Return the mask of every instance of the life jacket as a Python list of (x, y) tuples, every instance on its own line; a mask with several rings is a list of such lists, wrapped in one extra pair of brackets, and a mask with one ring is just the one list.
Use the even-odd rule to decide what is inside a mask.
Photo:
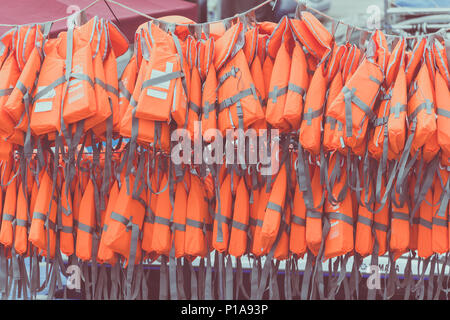
[(298, 183), (295, 183), (295, 187), (291, 219), (290, 231), (290, 237), (289, 248), (291, 253), (298, 257), (303, 257), (306, 252), (307, 247), (306, 244), (306, 208), (303, 197), (303, 194), (300, 190)]
[(172, 245), (171, 233), (170, 226), (171, 216), (174, 209), (171, 204), (170, 196), (170, 188), (168, 187), (169, 179), (165, 173), (161, 180), (160, 188), (160, 192), (157, 196), (156, 205), (154, 213), (155, 215), (150, 249), (145, 251), (152, 252), (156, 252), (156, 254), (168, 256)]
[(135, 87), (135, 84), (138, 72), (138, 67), (136, 59), (136, 55), (132, 55), (122, 74), (118, 83), (119, 93), (119, 119), (122, 119), (127, 109), (129, 104), (130, 104), (131, 96)]
[(311, 181), (311, 188), (313, 191), (313, 201), (314, 207), (311, 209), (307, 208), (306, 215), (306, 241), (308, 249), (316, 256), (318, 254), (322, 240), (322, 222), (324, 199), (325, 198), (324, 191), (321, 184), (320, 173), (320, 169), (318, 166), (314, 166), (313, 173)]
[(227, 252), (230, 235), (231, 231), (230, 226), (233, 216), (233, 191), (231, 188), (231, 174), (227, 174), (219, 189), (219, 197), (216, 202), (216, 209), (214, 218), (213, 231), (213, 248), (217, 251), (221, 253)]
[(62, 228), (60, 231), (60, 248), (62, 253), (70, 257), (74, 252), (74, 239), (73, 232), (74, 234), (73, 225), (73, 214), (72, 195), (70, 191), (66, 195), (66, 181), (64, 181), (62, 185), (61, 196), (61, 220)]
[(233, 217), (231, 223), (231, 228), (229, 244), (228, 249), (229, 254), (238, 258), (247, 253), (247, 242), (250, 213), (250, 200), (245, 179), (246, 178), (242, 177), (239, 182), (237, 187), (233, 210)]
[(448, 172), (445, 168), (439, 167), (435, 176), (433, 186), (433, 206), (431, 242), (432, 250), (434, 253), (443, 254), (448, 252), (449, 247), (448, 236), (449, 238), (448, 227), (448, 202), (443, 201), (443, 197), (445, 196), (445, 189), (448, 184)]
[(410, 213), (408, 205), (406, 201), (402, 204), (399, 204), (399, 199), (396, 193), (392, 189), (391, 194), (391, 204), (390, 227), (391, 233), (389, 247), (396, 256), (403, 254), (408, 248), (410, 240), (410, 223), (409, 225)]
[(38, 191), (36, 182), (34, 181), (32, 188), (31, 194), (30, 205), (28, 203), (28, 194), (24, 194), (22, 183), (19, 187), (17, 197), (16, 220), (15, 232), (14, 237), (14, 248), (16, 252), (20, 255), (25, 255), (29, 250), (30, 246), (28, 240), (28, 231), (29, 223), (28, 218), (29, 212), (33, 212), (34, 203), (36, 198), (37, 192)]
[(213, 139), (206, 133), (210, 129), (217, 129), (217, 117), (216, 110), (217, 94), (216, 90), (217, 86), (217, 77), (214, 63), (213, 63), (215, 47), (215, 42), (212, 37), (205, 42), (200, 42), (199, 44), (200, 52), (205, 52), (198, 58), (200, 59), (201, 71), (200, 73), (203, 81), (202, 88), (202, 111), (201, 120), (202, 134), (203, 138), (206, 142), (210, 142)]
[[(327, 199), (324, 209), (326, 215), (329, 220), (330, 228), (325, 241), (324, 254), (324, 259), (329, 259), (338, 256), (342, 256), (354, 249), (353, 223), (353, 213), (351, 192), (348, 189), (342, 202), (332, 203)], [(332, 188), (333, 196), (337, 198), (342, 189), (345, 188), (346, 180), (346, 172), (344, 171)], [(340, 165), (338, 162), (334, 165)]]
[(264, 117), (251, 74), (243, 50), (242, 52), (244, 34), (243, 29), (243, 25), (239, 22), (226, 31), (224, 35), (218, 39), (215, 43), (214, 64), (217, 72), (218, 82), (218, 128), (224, 134), (226, 129), (236, 128), (247, 129), (250, 125)]
[(413, 135), (410, 152), (413, 156), (418, 149), (425, 145), (426, 142), (432, 137), (436, 130), (436, 114), (434, 108), (434, 93), (426, 64), (422, 64), (416, 78), (410, 88), (408, 103), (408, 119), (410, 124), (410, 135)]
[(309, 53), (319, 60), (323, 58), (326, 53), (331, 50), (332, 35), (330, 33), (312, 13), (306, 11), (302, 11), (300, 15), (297, 19), (290, 19), (290, 23), (292, 31)]
[(355, 241), (354, 245), (355, 247), (355, 251), (359, 253), (363, 257), (364, 257), (372, 253), (373, 246), (374, 242), (373, 232), (372, 232), (374, 216), (373, 213), (374, 204), (373, 189), (372, 185), (369, 182), (368, 189), (363, 191), (362, 199), (361, 200), (363, 205), (358, 206), (356, 226)]
[[(56, 243), (56, 228), (57, 202), (52, 197), (52, 182), (46, 170), (44, 169), (40, 177), (38, 194), (37, 194), (32, 217), (31, 224), (29, 232), (28, 239), (34, 246), (41, 250), (46, 252), (52, 259), (55, 255)], [(50, 251), (47, 250), (49, 246)], [(50, 206), (50, 201), (51, 203), (51, 209)]]
[[(149, 32), (152, 42), (148, 44), (150, 52), (149, 62), (147, 66), (142, 84), (140, 93), (136, 108), (136, 117), (146, 120), (161, 121), (169, 122), (171, 113), (175, 110), (180, 108), (184, 110), (187, 108), (187, 101), (185, 89), (180, 78), (184, 76), (180, 56), (177, 52), (174, 41), (171, 36), (152, 24)], [(180, 125), (180, 119), (174, 119), (174, 120)], [(150, 104), (153, 108), (147, 108)], [(182, 126), (185, 120), (183, 119)]]
[[(270, 78), (266, 115), (266, 121), (274, 127), (286, 131), (290, 129), (288, 124), (283, 117), (287, 97), (292, 58), (291, 57), (293, 42), (292, 36), (289, 29), (288, 18), (284, 17), (275, 29), (268, 41), (268, 57), (272, 56), (271, 51), (277, 50), (272, 69), (272, 74)], [(278, 44), (277, 49), (274, 45)], [(275, 40), (276, 44), (272, 45)]]
[(173, 234), (172, 233), (175, 252), (175, 257), (178, 258), (183, 257), (185, 253), (186, 222), (187, 212), (188, 190), (190, 185), (190, 174), (186, 172), (184, 181), (178, 182), (176, 186), (174, 205), (173, 220), (174, 229)]
[(140, 119), (136, 117), (136, 112), (137, 102), (141, 93), (141, 89), (145, 78), (149, 62), (149, 49), (146, 43), (144, 32), (142, 30), (142, 34), (137, 38), (137, 42), (142, 42), (142, 56), (137, 58), (142, 60), (139, 66), (139, 70), (133, 92), (128, 106), (121, 121), (120, 134), (125, 137), (130, 138), (132, 142), (151, 143), (156, 143), (159, 149), (168, 150), (170, 142), (168, 122), (159, 122), (148, 120)]
[(405, 70), (406, 74), (407, 88), (409, 88), (412, 82), (416, 76), (419, 70), (424, 52), (427, 41), (426, 38), (421, 38), (423, 39), (417, 40), (412, 51), (406, 53), (407, 57), (407, 62)]
[(109, 195), (109, 198), (105, 214), (105, 217), (102, 230), (101, 238), (99, 244), (97, 256), (97, 260), (101, 263), (106, 263), (115, 264), (117, 261), (117, 257), (113, 251), (105, 244), (105, 235), (111, 220), (111, 215), (112, 213), (119, 195), (119, 190), (118, 183), (119, 182), (115, 181), (111, 188)]
[(292, 129), (296, 130), (299, 128), (301, 116), (303, 112), (304, 100), (306, 95), (306, 91), (309, 85), (309, 78), (307, 70), (307, 64), (305, 54), (299, 42), (295, 41), (294, 47), (292, 51), (292, 60), (289, 75), (289, 79), (285, 104), (283, 113), (283, 117), (290, 125)]
[(417, 252), (418, 256), (422, 258), (426, 258), (430, 257), (433, 253), (432, 246), (432, 222), (434, 209), (433, 198), (433, 187), (431, 187), (426, 194), (425, 198), (420, 205), (419, 212), (418, 233)]
[(443, 74), (441, 71), (444, 67), (441, 67), (436, 73), (434, 86), (435, 90), (435, 95), (436, 113), (437, 117), (436, 121), (437, 133), (437, 141), (442, 151), (441, 159), (443, 165), (448, 165), (450, 162), (450, 150), (448, 142), (449, 137), (446, 129), (449, 124), (449, 114), (450, 109), (447, 102), (450, 97), (450, 91), (448, 83), (446, 85), (445, 74), (445, 70)]
[(280, 227), (282, 218), (284, 215), (286, 194), (287, 190), (287, 178), (286, 165), (281, 165), (281, 166), (272, 185), (272, 189), (266, 207), (261, 231), (262, 245), (261, 249), (264, 251), (269, 251), (274, 243)]
[(132, 195), (134, 187), (135, 177), (132, 175), (129, 176), (130, 190), (128, 195), (127, 184), (123, 182), (109, 219), (107, 228), (104, 232), (104, 244), (113, 251), (118, 253), (126, 259), (128, 264), (132, 264), (139, 263), (142, 256), (140, 231), (141, 232), (145, 214), (145, 207), (142, 203), (146, 203), (146, 192), (144, 189), (139, 196), (138, 200), (133, 199)]
[(160, 159), (157, 159), (153, 170), (151, 174), (150, 186), (151, 186), (150, 194), (148, 195), (150, 199), (150, 203), (147, 207), (143, 224), (142, 241), (142, 248), (145, 252), (150, 253), (152, 252), (152, 243), (155, 223), (156, 209), (158, 200), (158, 196), (168, 188), (168, 181), (166, 177), (166, 173), (164, 169), (160, 166)]
[(375, 116), (373, 109), (376, 98), (382, 82), (383, 73), (379, 65), (374, 61), (374, 57), (366, 57), (361, 63), (351, 78), (345, 84), (341, 92), (336, 98), (327, 111), (330, 116), (345, 124), (344, 129), (344, 137), (345, 145), (351, 148), (354, 153), (361, 155), (363, 154), (364, 138), (365, 140), (369, 119), (373, 120)]
[[(17, 181), (15, 178), (7, 187), (5, 195), (5, 200), (3, 206), (2, 218), (1, 222), (0, 235), (0, 243), (7, 247), (12, 247), (13, 243), (14, 230), (13, 223), (15, 219), (16, 215), (17, 197)], [(23, 188), (18, 191), (22, 192)]]
[(93, 237), (97, 236), (96, 234), (97, 230), (96, 226), (99, 223), (96, 218), (96, 205), (94, 201), (96, 191), (94, 185), (96, 182), (91, 179), (90, 178), (86, 188), (84, 191), (80, 204), (80, 209), (77, 226), (76, 249), (76, 254), (78, 258), (84, 261), (88, 261), (92, 259), (93, 241)]
[(211, 240), (212, 224), (211, 218), (208, 211), (208, 204), (205, 198), (206, 194), (200, 178), (195, 174), (191, 174), (190, 190), (189, 191), (187, 203), (186, 222), (185, 247), (185, 255), (189, 257), (205, 257), (208, 252), (211, 248), (212, 243), (210, 243)]

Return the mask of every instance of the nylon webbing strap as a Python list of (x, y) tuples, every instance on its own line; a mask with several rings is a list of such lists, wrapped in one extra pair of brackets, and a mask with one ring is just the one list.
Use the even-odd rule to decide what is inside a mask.
[(174, 79), (182, 77), (183, 75), (182, 71), (177, 71), (169, 73), (168, 73), (158, 77), (153, 78), (146, 80), (142, 83), (141, 90), (143, 90), (148, 87), (151, 86), (165, 82), (170, 81)]
[(286, 94), (288, 90), (288, 88), (287, 86), (282, 88), (277, 88), (279, 87), (275, 86), (272, 91), (271, 90), (268, 94), (268, 99), (272, 99), (272, 103), (277, 103), (277, 98), (281, 96)]
[(321, 108), (313, 111), (312, 108), (309, 108), (308, 111), (303, 114), (303, 120), (306, 120), (308, 126), (312, 125), (312, 120), (321, 116), (323, 112), (323, 109)]
[(256, 92), (253, 86), (249, 88), (244, 90), (233, 96), (222, 101), (219, 105), (219, 112), (220, 112), (230, 107), (242, 99), (248, 96), (254, 95), (257, 93)]

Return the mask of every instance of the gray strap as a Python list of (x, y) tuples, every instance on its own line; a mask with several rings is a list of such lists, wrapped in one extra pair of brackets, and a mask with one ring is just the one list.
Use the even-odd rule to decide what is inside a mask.
[(408, 107), (404, 104), (397, 103), (396, 105), (390, 107), (390, 114), (394, 114), (397, 119), (400, 117), (400, 112), (406, 112), (407, 108)]
[(308, 111), (303, 114), (303, 120), (305, 120), (307, 121), (307, 125), (312, 125), (312, 120), (321, 116), (323, 112), (323, 109), (321, 108), (313, 111), (312, 108), (308, 108)]
[(342, 213), (338, 212), (327, 212), (329, 213), (325, 213), (328, 215), (329, 219), (339, 220), (345, 222), (350, 225), (353, 226), (353, 218), (346, 215)]
[(308, 218), (312, 218), (321, 219), (322, 217), (322, 212), (314, 210), (307, 210), (306, 215)]
[(236, 78), (237, 73), (239, 72), (239, 68), (232, 66), (230, 70), (231, 71), (226, 72), (223, 76), (219, 78), (218, 85), (216, 91), (219, 89), (228, 78), (232, 77)]
[(78, 229), (90, 234), (93, 234), (94, 232), (94, 228), (85, 224), (84, 224), (80, 222), (78, 222)]
[(12, 93), (13, 89), (14, 88), (8, 88), (4, 89), (0, 89), (0, 96), (4, 96), (9, 95)]
[(36, 93), (36, 94), (33, 98), (33, 102), (38, 100), (47, 94), (58, 86), (66, 82), (65, 74), (52, 83)]
[(432, 224), (433, 224), (432, 222), (419, 217), (418, 222), (419, 225), (423, 225), (422, 226), (431, 230), (432, 228)]
[(209, 117), (209, 113), (214, 110), (215, 110), (215, 104), (210, 104), (207, 100), (204, 104), (203, 109), (203, 115), (205, 119), (208, 119)]
[(374, 221), (373, 222), (373, 228), (377, 230), (384, 231), (382, 232), (387, 232), (388, 230), (388, 226), (384, 224)]
[(128, 219), (121, 215), (113, 211), (112, 210), (110, 218), (113, 220), (117, 221), (121, 223), (126, 226), (128, 225), (129, 221)]
[(301, 226), (306, 226), (306, 221), (305, 219), (295, 215), (294, 214), (291, 218), (291, 223), (294, 223)]
[(392, 219), (396, 219), (408, 221), (409, 223), (409, 215), (405, 213), (396, 211), (392, 211)]
[(448, 118), (450, 118), (450, 111), (445, 109), (439, 108), (437, 108), (437, 115), (442, 116)]
[(159, 300), (167, 300), (168, 298), (168, 280), (167, 261), (167, 257), (163, 255), (161, 256), (160, 277), (160, 283)]
[(8, 221), (12, 222), (13, 221), (15, 217), (13, 215), (5, 213), (3, 213), (3, 221)]
[(154, 85), (169, 81), (174, 79), (182, 77), (184, 74), (183, 75), (182, 71), (176, 71), (174, 72), (168, 73), (158, 77), (152, 78), (147, 80), (142, 83), (141, 90), (142, 90), (150, 86), (154, 86)]
[(246, 230), (247, 232), (248, 226), (248, 225), (237, 221), (233, 219), (231, 227), (245, 232)]
[(263, 221), (259, 219), (255, 219), (250, 217), (249, 220), (249, 225), (251, 226), (255, 226), (255, 227), (257, 226), (262, 227), (263, 223)]
[(283, 209), (281, 206), (272, 202), (268, 202), (268, 205), (267, 203), (266, 209), (270, 209), (275, 211), (281, 214)]
[(250, 88), (244, 90), (233, 96), (222, 101), (219, 105), (219, 112), (221, 112), (226, 109), (228, 108), (242, 99), (248, 96), (256, 94), (254, 87), (250, 87)]
[[(119, 97), (119, 93), (117, 89), (111, 85), (104, 82), (99, 78), (95, 77), (95, 84), (97, 84), (101, 87), (106, 91), (111, 93)], [(87, 76), (84, 80), (88, 81), (92, 86), (92, 80), (89, 78)], [(75, 74), (72, 74), (73, 77), (75, 77)]]
[(443, 226), (441, 227), (446, 227), (448, 226), (448, 222), (447, 219), (442, 219), (437, 217), (433, 217), (432, 220), (432, 224), (434, 225)]
[(303, 88), (293, 83), (289, 82), (287, 87), (288, 91), (296, 92), (304, 98), (306, 94), (306, 90)]
[(154, 224), (155, 223), (163, 225), (170, 226), (170, 219), (168, 219), (163, 217), (157, 216), (155, 216), (154, 220)]
[(270, 91), (268, 94), (268, 99), (272, 99), (273, 104), (274, 103), (277, 103), (277, 98), (286, 94), (288, 90), (288, 86), (282, 88), (278, 88), (276, 85), (273, 89), (273, 91)]
[(129, 102), (132, 97), (132, 95), (124, 85), (122, 80), (120, 80), (118, 84), (119, 92), (120, 90), (120, 95), (121, 95), (127, 99)]
[(191, 109), (193, 111), (200, 117), (200, 116), (202, 112), (201, 107), (194, 103), (195, 102), (190, 101), (189, 104), (189, 109)]
[(417, 117), (418, 113), (424, 109), (426, 109), (427, 114), (432, 114), (432, 110), (434, 110), (434, 105), (431, 101), (427, 99), (426, 101), (421, 104), (410, 114), (408, 118), (409, 122), (411, 122)]
[(373, 220), (370, 219), (366, 217), (359, 215), (358, 214), (357, 222), (368, 226), (371, 227), (372, 225)]

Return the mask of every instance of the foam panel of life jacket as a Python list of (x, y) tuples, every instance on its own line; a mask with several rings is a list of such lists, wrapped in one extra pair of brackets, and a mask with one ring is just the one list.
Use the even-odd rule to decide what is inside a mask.
[(331, 151), (336, 150), (342, 147), (343, 135), (343, 123), (330, 116), (328, 111), (331, 104), (334, 100), (339, 94), (342, 89), (343, 85), (341, 72), (337, 72), (331, 82), (329, 86), (327, 99), (326, 106), (324, 123), (323, 144), (324, 148)]
[(248, 192), (244, 178), (241, 178), (238, 185), (236, 192), (235, 203), (234, 201), (233, 218), (231, 224), (231, 229), (229, 245), (228, 251), (231, 256), (240, 257), (246, 253), (247, 247), (247, 231), (249, 222), (250, 214), (250, 201)]
[(269, 251), (274, 243), (280, 227), (282, 216), (284, 213), (285, 201), (287, 189), (287, 181), (286, 166), (282, 165), (272, 186), (270, 194), (269, 200), (266, 206), (261, 233), (263, 251)]
[[(32, 52), (27, 62), (18, 79), (18, 83), (22, 84), (31, 95), (32, 93), (32, 89), (38, 74), (41, 68), (41, 58), (39, 52), (36, 47)], [(22, 116), (25, 111), (25, 106), (23, 100), (24, 94), (17, 84), (10, 95), (4, 107), (5, 110), (11, 118), (17, 124), (20, 120)]]
[[(157, 121), (169, 121), (171, 110), (176, 108), (175, 107), (174, 103), (182, 103), (186, 104), (186, 101), (177, 101), (176, 90), (182, 90), (182, 88), (176, 88), (181, 84), (174, 79), (167, 81), (143, 88), (139, 96), (136, 112), (136, 116), (141, 119)], [(145, 85), (145, 80), (157, 79), (158, 77), (181, 70), (178, 54), (164, 51), (157, 47), (152, 49), (152, 52), (148, 66), (146, 70), (143, 85)]]
[(322, 224), (323, 206), (319, 206), (321, 202), (323, 196), (323, 189), (320, 180), (320, 169), (318, 166), (314, 166), (314, 171), (311, 183), (311, 187), (313, 191), (313, 196), (314, 210), (307, 209), (306, 218), (306, 240), (307, 246), (312, 253), (317, 256), (322, 240)]
[(207, 238), (208, 230), (211, 226), (207, 226), (211, 222), (209, 218), (208, 208), (208, 204), (205, 199), (206, 193), (202, 185), (202, 183), (199, 177), (195, 175), (191, 175), (191, 182), (187, 204), (186, 224), (185, 247), (185, 253), (187, 256), (196, 257), (198, 256), (203, 257), (207, 254), (209, 242)]
[[(0, 70), (0, 89), (6, 91), (6, 92), (15, 86), (17, 81), (20, 76), (20, 71), (18, 68), (15, 56), (10, 54), (2, 66)], [(15, 124), (13, 120), (6, 111), (4, 107), (3, 107), (7, 101), (11, 93), (7, 93), (0, 96), (0, 114), (2, 121), (2, 125), (0, 128), (0, 133), (5, 136), (12, 135)]]
[(227, 174), (220, 188), (220, 194), (219, 192), (220, 200), (216, 200), (216, 208), (213, 229), (213, 248), (221, 253), (227, 252), (230, 233), (229, 225), (232, 218), (233, 210), (233, 194), (231, 188), (231, 175)]
[[(186, 225), (187, 207), (188, 193), (185, 186), (184, 182), (179, 182), (176, 187), (174, 205), (174, 217), (173, 221), (176, 226), (174, 231), (172, 235), (175, 248), (175, 257), (178, 258), (183, 257), (185, 253), (185, 247)], [(185, 180), (189, 183), (190, 175), (186, 173)]]
[(202, 134), (206, 142), (210, 142), (212, 139), (206, 133), (210, 129), (217, 129), (217, 123), (216, 108), (215, 108), (217, 96), (216, 90), (217, 84), (216, 71), (213, 64), (210, 65), (206, 78), (202, 86), (203, 87), (202, 94), (202, 114), (201, 118)]
[[(229, 60), (223, 68), (217, 73), (218, 79), (222, 78), (226, 73), (230, 73), (233, 67), (240, 69), (236, 77), (228, 77), (219, 88), (218, 93), (218, 99), (219, 105), (228, 101), (236, 95), (246, 92), (239, 101), (242, 108), (243, 116), (243, 129), (247, 129), (253, 123), (264, 118), (264, 116), (259, 99), (256, 94), (256, 90), (253, 81), (252, 76), (243, 52), (240, 49), (233, 58)], [(237, 102), (236, 102), (223, 109), (218, 115), (218, 127), (222, 134), (225, 134), (226, 129), (239, 128), (239, 120)]]
[[(152, 244), (154, 229), (154, 220), (146, 212), (146, 217), (143, 224), (142, 245), (142, 249), (149, 254), (152, 250)], [(155, 171), (151, 175), (151, 186), (155, 193), (151, 191), (150, 198), (150, 209), (152, 214), (155, 215), (158, 197), (158, 193), (162, 191), (165, 186), (166, 185), (162, 184), (163, 175)], [(158, 168), (158, 163), (155, 167)]]
[(301, 123), (299, 137), (299, 141), (304, 148), (314, 154), (318, 154), (320, 151), (320, 137), (321, 133), (323, 109), (325, 106), (325, 99), (327, 88), (327, 81), (324, 73), (323, 64), (317, 68), (311, 80), (306, 96), (302, 122)]
[(433, 254), (432, 245), (432, 220), (434, 208), (433, 203), (433, 189), (431, 186), (420, 206), (419, 211), (418, 237), (418, 243), (417, 252), (419, 257), (423, 258), (427, 258)]
[(280, 228), (282, 233), (276, 246), (274, 253), (274, 258), (278, 260), (285, 260), (289, 258), (289, 232), (290, 234), (289, 228), (291, 221), (291, 210), (292, 210), (290, 206), (286, 206), (284, 215), (281, 222)]
[(405, 252), (408, 247), (410, 240), (409, 209), (406, 201), (401, 208), (397, 206), (394, 201), (392, 201), (391, 220), (391, 228), (390, 249), (395, 252)]
[(288, 50), (287, 44), (283, 43), (279, 48), (275, 59), (269, 86), (269, 92), (266, 111), (266, 121), (274, 127), (284, 131), (289, 130), (289, 124), (283, 118), (286, 101), (291, 65), (291, 56)]
[[(449, 249), (448, 221), (448, 211), (440, 199), (443, 193), (443, 189), (439, 178), (435, 176), (433, 187), (434, 187), (433, 194), (433, 203), (432, 230), (432, 237), (431, 241), (432, 247), (432, 251), (435, 253), (442, 254), (446, 253)], [(438, 168), (439, 172), (443, 182), (444, 186), (446, 185), (449, 175), (447, 170)], [(443, 208), (440, 208), (442, 203)]]
[(290, 237), (289, 246), (290, 252), (298, 257), (303, 257), (306, 252), (306, 208), (303, 197), (303, 193), (300, 191), (298, 183), (295, 183), (295, 187), (293, 204), (291, 221), (290, 230)]
[(294, 130), (297, 130), (300, 126), (301, 117), (303, 113), (304, 105), (304, 100), (303, 100), (309, 85), (309, 81), (308, 68), (304, 51), (299, 43), (295, 41), (295, 45), (292, 54), (292, 59), (289, 80), (288, 89), (286, 97), (286, 102), (284, 108), (283, 118), (287, 121)]
[[(27, 229), (28, 221), (27, 211), (28, 209), (28, 203), (26, 198), (23, 192), (22, 183), (19, 186), (17, 196), (17, 200), (16, 223), (14, 237), (14, 248), (17, 253), (21, 255), (25, 255), (27, 251), (28, 247), (28, 227)], [(34, 183), (33, 189), (35, 187), (37, 188)]]
[[(159, 255), (163, 255), (168, 256), (172, 245), (171, 240), (170, 220), (172, 212), (172, 208), (170, 198), (170, 192), (168, 186), (164, 191), (158, 194), (156, 202), (155, 219), (153, 229), (151, 245), (150, 252), (155, 252)], [(161, 181), (161, 186), (163, 187), (167, 185), (168, 181), (167, 175), (164, 175)]]
[(103, 230), (100, 241), (97, 256), (97, 260), (101, 263), (106, 263), (115, 264), (117, 260), (116, 256), (112, 250), (105, 244), (105, 234), (110, 224), (111, 218), (111, 214), (113, 210), (119, 195), (119, 190), (118, 183), (116, 180), (110, 190), (105, 216), (103, 227)]
[(448, 129), (450, 125), (450, 119), (447, 115), (450, 111), (450, 106), (448, 102), (450, 101), (450, 90), (443, 77), (440, 72), (436, 72), (435, 85), (435, 90), (437, 117), (437, 141), (443, 152), (448, 158), (450, 155), (450, 133)]
[[(324, 259), (328, 259), (343, 255), (353, 250), (354, 246), (353, 225), (353, 217), (352, 198), (351, 191), (347, 189), (347, 193), (342, 202), (333, 205), (327, 199), (325, 203), (325, 211), (329, 218), (330, 228), (325, 241)], [(332, 187), (335, 198), (346, 183), (346, 176), (344, 173), (338, 183), (337, 183)]]
[(122, 118), (123, 119), (125, 112), (127, 109), (130, 102), (131, 95), (135, 86), (135, 84), (138, 72), (138, 68), (135, 55), (133, 55), (123, 72), (122, 76), (119, 82), (119, 127)]
[[(436, 131), (436, 114), (434, 108), (434, 93), (427, 66), (424, 63), (421, 67), (412, 87), (417, 86), (416, 90), (408, 100), (408, 116), (412, 118), (415, 114), (416, 126), (411, 148), (411, 154), (413, 154), (429, 140)], [(414, 119), (409, 119), (411, 123)]]
[(373, 209), (374, 205), (368, 203), (372, 190), (372, 186), (370, 185), (366, 195), (366, 190), (363, 190), (361, 199), (363, 202), (363, 204), (370, 205), (370, 208), (368, 208), (364, 205), (360, 205), (357, 212), (358, 218), (357, 216), (355, 239), (355, 251), (359, 253), (363, 257), (372, 254), (373, 245), (374, 241), (372, 233), (373, 219), (373, 213), (369, 209)]
[(404, 69), (402, 65), (399, 69), (393, 85), (391, 101), (390, 102), (390, 112), (388, 116), (388, 140), (390, 153), (399, 157), (403, 150), (405, 144), (406, 134), (406, 118), (407, 116), (406, 111), (407, 99), (406, 78)]
[[(67, 92), (64, 98), (63, 116), (64, 120), (67, 124), (74, 123), (84, 119), (86, 119), (94, 115), (97, 109), (95, 93), (94, 89), (88, 81), (78, 79), (71, 77), (71, 80), (65, 84)], [(92, 62), (92, 53), (89, 45), (86, 45), (73, 53), (72, 70), (72, 74), (81, 74), (86, 76), (93, 80), (94, 72)]]
[(61, 191), (61, 204), (62, 208), (61, 213), (61, 221), (63, 228), (60, 232), (60, 248), (62, 253), (68, 256), (72, 255), (74, 252), (73, 222), (73, 216), (72, 195), (70, 189), (67, 195), (65, 191), (66, 187), (66, 181), (64, 181)]
[(136, 200), (132, 198), (132, 193), (134, 182), (134, 176), (130, 174), (130, 194), (127, 194), (127, 187), (125, 181), (122, 185), (112, 211), (107, 229), (105, 232), (105, 245), (107, 246), (113, 251), (118, 253), (127, 259), (127, 264), (132, 249), (136, 251), (135, 263), (140, 261), (142, 255), (141, 246), (141, 241), (138, 237), (136, 248), (131, 248), (132, 242), (132, 231), (128, 226), (131, 219), (131, 223), (137, 225), (137, 226), (141, 232), (145, 214), (145, 207), (140, 203), (142, 201), (146, 202), (146, 191), (144, 190), (140, 196), (140, 200)]
[[(16, 179), (14, 179), (8, 186), (6, 190), (5, 197), (5, 201), (3, 207), (2, 219), (1, 223), (0, 234), (0, 243), (7, 247), (11, 247), (13, 243), (13, 227), (12, 223), (16, 216), (17, 196), (17, 192)], [(19, 191), (22, 192), (22, 190)]]
[(80, 206), (80, 210), (78, 220), (78, 227), (76, 241), (76, 254), (78, 258), (84, 261), (89, 261), (92, 257), (92, 247), (93, 233), (95, 232), (96, 218), (94, 198), (94, 188), (93, 181), (89, 179), (89, 181), (81, 199)]
[(50, 205), (50, 201), (52, 201), (51, 209), (49, 219), (50, 225), (54, 224), (56, 220), (57, 206), (56, 201), (51, 200), (52, 182), (47, 172), (46, 173), (45, 169), (40, 179), (39, 189), (36, 197), (28, 239), (36, 247), (41, 250), (46, 251), (47, 249), (47, 242), (50, 241), (50, 257), (54, 256), (56, 241), (56, 235), (54, 229), (50, 228), (49, 232), (50, 238), (47, 238), (47, 228), (45, 227), (45, 223)]

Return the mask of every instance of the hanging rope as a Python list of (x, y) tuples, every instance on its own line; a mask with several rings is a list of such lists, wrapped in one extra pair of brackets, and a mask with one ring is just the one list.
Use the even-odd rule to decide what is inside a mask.
[[(226, 18), (219, 20), (201, 23), (186, 24), (178, 23), (170, 23), (176, 26), (192, 26), (190, 27), (210, 25), (231, 20), (248, 15), (249, 14), (256, 11), (272, 2), (272, 0), (266, 0), (256, 6), (242, 13), (236, 14), (235, 16)], [(108, 2), (114, 4), (148, 19), (158, 22), (167, 23), (164, 21), (156, 18), (138, 10), (132, 8), (115, 0), (96, 0), (76, 13), (76, 15), (89, 9), (99, 2), (104, 2), (109, 8)], [(341, 24), (358, 31), (371, 33), (374, 30), (363, 28), (346, 23), (338, 19), (332, 17), (314, 8), (310, 7), (303, 3), (299, 2), (298, 6), (302, 6), (304, 10), (308, 10), (332, 22)], [(429, 33), (424, 35), (410, 36), (404, 36), (392, 34), (385, 34), (386, 37), (393, 37), (398, 38), (413, 39), (421, 37), (430, 37), (436, 35), (441, 34), (450, 30), (450, 26), (439, 30), (433, 33)], [(47, 23), (53, 23), (68, 19), (74, 15), (74, 14), (70, 15), (53, 20), (39, 23), (28, 23), (22, 25), (29, 25)], [(21, 25), (13, 24), (0, 24), (3, 27), (16, 27)], [(271, 9), (275, 8), (276, 2)]]

